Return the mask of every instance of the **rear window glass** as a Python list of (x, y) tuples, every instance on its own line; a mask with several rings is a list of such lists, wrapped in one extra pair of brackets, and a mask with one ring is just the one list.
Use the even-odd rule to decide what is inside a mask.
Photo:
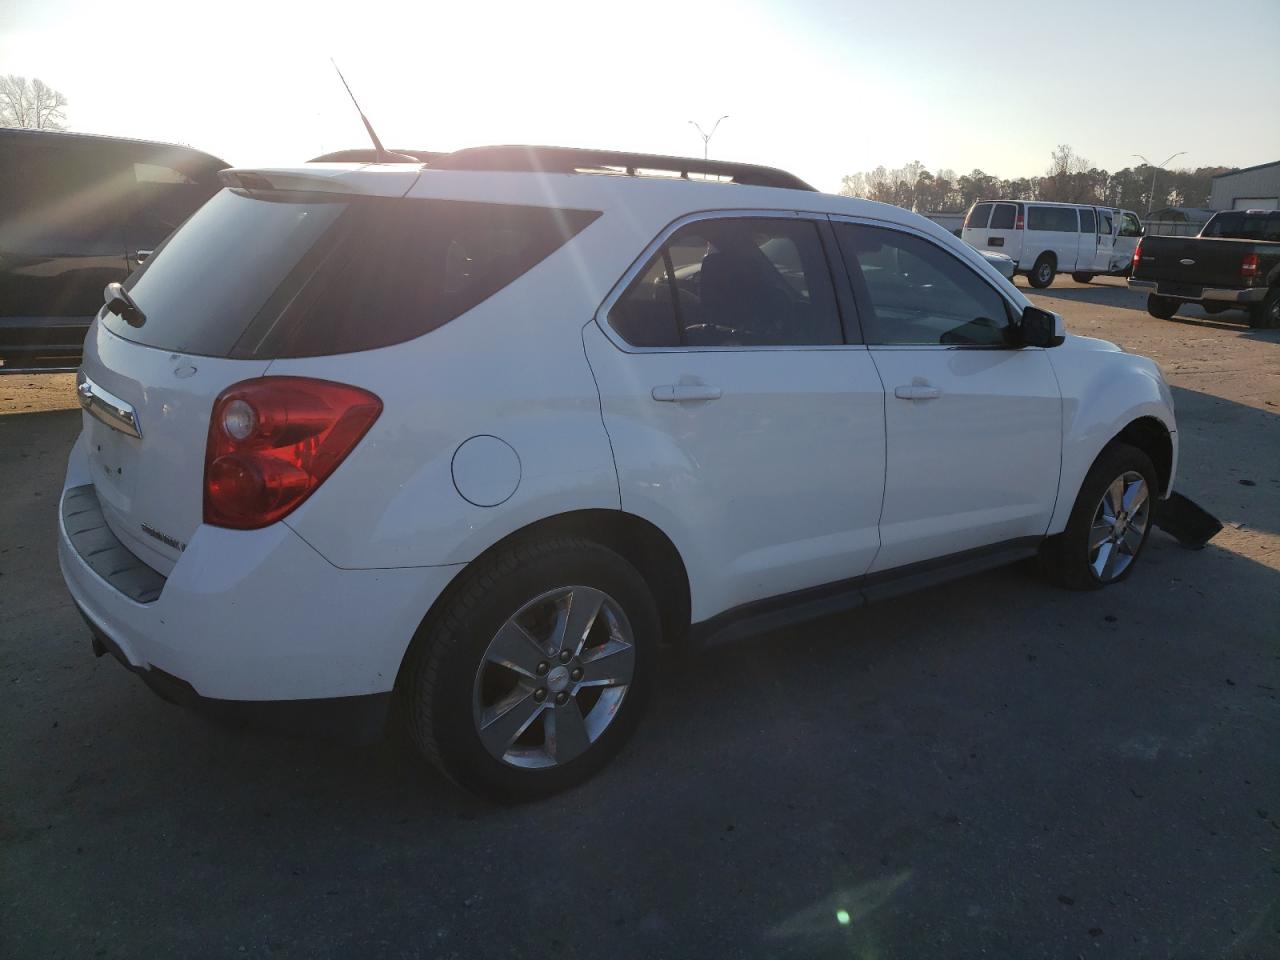
[(986, 229), (991, 214), (992, 204), (988, 203), (981, 203), (974, 206), (970, 211), (965, 222), (965, 228)]
[(461, 315), (524, 274), (599, 216), (598, 212), (468, 202), (307, 194), (253, 194), (227, 189), (217, 194), (159, 248), (145, 267), (130, 279), (131, 294), (148, 319), (141, 328), (131, 328), (115, 315), (105, 314), (103, 322), (122, 337), (154, 347), (193, 354), (263, 359), (353, 352), (399, 343), (421, 335)]
[(1016, 214), (1016, 206), (1012, 204), (997, 204), (994, 208), (990, 224), (990, 230), (1005, 229), (1014, 229)]
[(1201, 236), (1232, 239), (1280, 241), (1280, 213), (1252, 213), (1240, 212), (1226, 212), (1215, 215), (1202, 230)]
[(1075, 208), (1065, 207), (1055, 207), (1029, 206), (1026, 225), (1028, 230), (1035, 230), (1074, 233), (1078, 231), (1078, 222)]

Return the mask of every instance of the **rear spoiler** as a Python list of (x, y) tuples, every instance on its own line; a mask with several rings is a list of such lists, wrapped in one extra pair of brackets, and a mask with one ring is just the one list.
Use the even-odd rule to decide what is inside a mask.
[(400, 197), (407, 193), (420, 174), (420, 167), (407, 165), (372, 167), (343, 167), (303, 169), (230, 169), (220, 171), (219, 178), (224, 186), (251, 192), (297, 192)]

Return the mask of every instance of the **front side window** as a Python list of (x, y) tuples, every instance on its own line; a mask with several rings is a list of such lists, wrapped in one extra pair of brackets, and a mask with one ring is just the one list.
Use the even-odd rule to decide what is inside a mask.
[(1062, 207), (1030, 206), (1028, 210), (1027, 223), (1027, 229), (1032, 230), (1074, 233), (1078, 231), (1078, 222), (1075, 208)]
[(680, 229), (661, 249), (608, 313), (608, 322), (628, 343), (640, 347), (733, 347), (830, 345), (844, 342), (835, 297), (817, 226), (811, 222), (764, 218), (747, 218), (697, 222)]
[(839, 223), (836, 232), (849, 272), (856, 282), (860, 277), (871, 314), (863, 317), (869, 342), (900, 345), (962, 345), (991, 347), (1006, 346), (1010, 316), (1003, 297), (958, 258), (933, 243), (915, 235), (877, 227)]
[(1091, 208), (1080, 208), (1079, 213), (1080, 225), (1079, 229), (1081, 234), (1096, 234), (1096, 226), (1095, 211)]
[(1123, 213), (1121, 216), (1119, 236), (1124, 237), (1137, 237), (1142, 235), (1142, 230), (1141, 225), (1136, 216), (1130, 213)]

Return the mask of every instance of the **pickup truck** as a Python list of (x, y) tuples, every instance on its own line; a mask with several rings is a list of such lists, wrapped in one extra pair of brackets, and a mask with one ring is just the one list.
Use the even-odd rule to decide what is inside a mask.
[(1147, 310), (1152, 316), (1169, 320), (1183, 304), (1198, 303), (1212, 314), (1234, 307), (1248, 310), (1251, 328), (1280, 328), (1280, 211), (1247, 210), (1218, 212), (1206, 223), (1197, 237), (1145, 236), (1135, 251), (1129, 288), (1149, 291)]

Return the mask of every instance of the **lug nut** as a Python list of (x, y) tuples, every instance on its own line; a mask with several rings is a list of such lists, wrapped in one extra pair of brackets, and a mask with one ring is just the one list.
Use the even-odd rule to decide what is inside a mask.
[(534, 691), (533, 696), (536, 702), (544, 702), (547, 696), (547, 690), (544, 688), (539, 688)]
[(561, 664), (568, 663), (572, 658), (572, 653), (567, 649), (561, 651), (559, 657)]
[(557, 705), (563, 705), (567, 702), (569, 698), (567, 693), (562, 691), (556, 695), (555, 701)]
[(583, 676), (583, 670), (580, 668), (576, 668), (571, 671), (570, 676), (572, 680), (576, 682), (581, 680)]
[(537, 676), (543, 676), (547, 674), (550, 666), (545, 662), (538, 662), (536, 669)]

